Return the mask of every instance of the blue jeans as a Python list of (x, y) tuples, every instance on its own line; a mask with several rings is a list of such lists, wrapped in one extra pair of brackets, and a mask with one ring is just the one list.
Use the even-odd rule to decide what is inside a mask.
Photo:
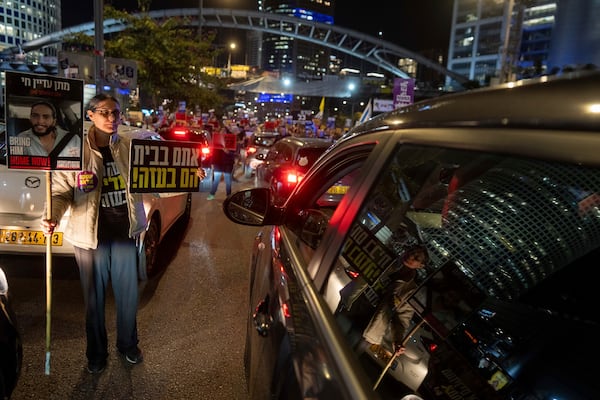
[(229, 196), (232, 190), (232, 173), (228, 172), (218, 171), (214, 170), (213, 174), (213, 178), (212, 187), (210, 193), (211, 195), (215, 195), (217, 191), (221, 178), (223, 174), (226, 187), (226, 195)]
[(138, 305), (138, 275), (137, 266), (138, 258), (135, 240), (131, 239), (120, 239), (122, 240), (101, 241), (96, 249), (88, 249), (74, 248), (75, 257), (78, 265), (86, 310), (86, 328), (87, 344), (86, 355), (89, 361), (94, 362), (105, 360), (108, 356), (105, 311), (106, 289), (110, 280), (113, 289), (116, 311), (116, 319), (117, 335), (116, 346), (119, 351), (124, 352), (136, 348), (138, 342), (136, 318)]

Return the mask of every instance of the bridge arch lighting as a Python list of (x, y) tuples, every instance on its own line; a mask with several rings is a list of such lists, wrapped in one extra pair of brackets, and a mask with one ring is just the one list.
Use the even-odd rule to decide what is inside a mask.
[[(422, 65), (464, 84), (469, 82), (468, 77), (459, 74), (424, 56), (384, 40), (380, 37), (375, 37), (343, 27), (272, 13), (246, 10), (202, 8), (201, 27), (227, 28), (258, 31), (291, 37), (341, 52), (374, 65), (397, 77), (404, 78), (412, 78), (409, 74), (398, 67), (395, 62), (388, 61), (386, 56), (412, 59)], [(20, 53), (21, 49), (26, 52), (36, 50), (61, 41), (66, 36), (79, 33), (94, 36), (94, 22), (88, 22), (23, 43), (18, 47), (11, 47), (1, 51), (0, 56), (13, 56)], [(161, 20), (173, 17), (186, 17), (191, 27), (198, 27), (198, 8), (181, 8), (150, 11), (151, 12), (132, 14), (136, 16), (147, 16), (154, 19)], [(103, 33), (107, 34), (121, 31), (127, 27), (121, 20), (105, 19), (103, 23)]]

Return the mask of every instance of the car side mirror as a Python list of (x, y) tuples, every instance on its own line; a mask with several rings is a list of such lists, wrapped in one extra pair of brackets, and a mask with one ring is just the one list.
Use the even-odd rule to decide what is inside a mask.
[(261, 226), (265, 224), (265, 218), (269, 210), (270, 200), (270, 190), (267, 188), (253, 188), (251, 189), (243, 190), (235, 193), (228, 197), (223, 204), (223, 210), (226, 216), (232, 221), (239, 224), (254, 226)]

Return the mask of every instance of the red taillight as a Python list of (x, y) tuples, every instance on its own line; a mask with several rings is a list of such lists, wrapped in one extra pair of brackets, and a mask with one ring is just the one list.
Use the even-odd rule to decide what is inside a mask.
[(205, 156), (209, 155), (210, 153), (210, 148), (208, 147), (202, 147), (201, 150), (202, 154)]
[(246, 150), (246, 154), (249, 155), (255, 153), (256, 153), (257, 149), (256, 147), (248, 147)]
[(294, 172), (288, 172), (286, 175), (286, 182), (289, 184), (294, 184), (294, 185), (298, 183), (300, 179), (298, 175)]
[(174, 129), (173, 132), (174, 136), (186, 136), (187, 134), (187, 130), (183, 129)]

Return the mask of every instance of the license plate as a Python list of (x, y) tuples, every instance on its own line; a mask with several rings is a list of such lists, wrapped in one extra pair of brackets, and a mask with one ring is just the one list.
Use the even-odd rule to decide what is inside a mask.
[(337, 195), (341, 195), (346, 194), (349, 188), (349, 186), (335, 185), (333, 186), (331, 186), (327, 191), (328, 194)]
[[(17, 230), (0, 229), (0, 243), (6, 244), (27, 245), (46, 245), (47, 236), (41, 231)], [(56, 232), (52, 234), (51, 240), (52, 246), (62, 246), (63, 240), (63, 232)]]

